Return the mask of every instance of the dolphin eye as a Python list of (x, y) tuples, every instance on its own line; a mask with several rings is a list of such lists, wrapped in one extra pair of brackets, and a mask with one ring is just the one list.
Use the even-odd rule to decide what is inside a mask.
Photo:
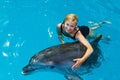
[(56, 67), (54, 66), (50, 66), (51, 69), (54, 69)]

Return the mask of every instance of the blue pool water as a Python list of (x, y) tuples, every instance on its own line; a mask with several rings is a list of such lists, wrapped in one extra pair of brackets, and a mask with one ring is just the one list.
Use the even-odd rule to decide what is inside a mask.
[(120, 47), (120, 42), (119, 44), (120, 38), (119, 36), (120, 32), (120, 1), (118, 0), (0, 0), (0, 80), (53, 80), (65, 80), (64, 76), (58, 73), (50, 72), (37, 72), (37, 73), (26, 76), (21, 75), (22, 68), (27, 64), (31, 56), (32, 56), (39, 51), (46, 48), (50, 46), (56, 45), (60, 43), (57, 37), (56, 29), (56, 25), (60, 22), (62, 22), (64, 17), (69, 13), (74, 13), (78, 15), (79, 19), (79, 25), (84, 25), (82, 24), (88, 25), (88, 21), (92, 21), (97, 22), (107, 20), (111, 21), (113, 23), (110, 25), (104, 25), (98, 30), (96, 32), (102, 33), (106, 35), (110, 35), (111, 37), (111, 41), (107, 44), (101, 41), (100, 44), (101, 49), (103, 53), (103, 55), (105, 59), (102, 64), (99, 68), (93, 70), (91, 73), (83, 75), (84, 80), (120, 80), (120, 61), (119, 63), (120, 57), (119, 51)]

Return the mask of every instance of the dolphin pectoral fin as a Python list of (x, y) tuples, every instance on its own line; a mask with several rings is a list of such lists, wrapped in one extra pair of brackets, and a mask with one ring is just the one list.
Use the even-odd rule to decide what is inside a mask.
[(83, 80), (80, 76), (74, 75), (65, 75), (64, 77), (68, 80)]

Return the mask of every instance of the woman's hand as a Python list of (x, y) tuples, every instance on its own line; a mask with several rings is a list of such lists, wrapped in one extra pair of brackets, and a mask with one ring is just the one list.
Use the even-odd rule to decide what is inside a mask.
[(80, 58), (77, 58), (72, 60), (77, 62), (72, 66), (72, 70), (73, 69), (80, 67), (81, 65), (84, 61)]

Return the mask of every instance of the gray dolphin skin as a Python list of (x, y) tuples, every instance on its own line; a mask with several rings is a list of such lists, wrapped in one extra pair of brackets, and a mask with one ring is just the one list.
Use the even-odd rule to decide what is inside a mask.
[(78, 42), (72, 42), (58, 45), (50, 47), (39, 52), (32, 57), (31, 58), (28, 65), (26, 65), (23, 69), (22, 73), (23, 75), (27, 75), (33, 72), (38, 71), (52, 71), (60, 73), (68, 80), (84, 80), (79, 76), (87, 73), (89, 73), (94, 68), (99, 67), (101, 63), (101, 61), (103, 58), (101, 51), (99, 48), (98, 43), (100, 40), (102, 36), (101, 34), (100, 36), (96, 38), (96, 39), (91, 42), (91, 44), (94, 50), (92, 54), (90, 56), (80, 67), (81, 68), (75, 69), (74, 70), (70, 67), (76, 63), (73, 60), (73, 59), (82, 57), (84, 54), (86, 50), (86, 48), (82, 43)]

